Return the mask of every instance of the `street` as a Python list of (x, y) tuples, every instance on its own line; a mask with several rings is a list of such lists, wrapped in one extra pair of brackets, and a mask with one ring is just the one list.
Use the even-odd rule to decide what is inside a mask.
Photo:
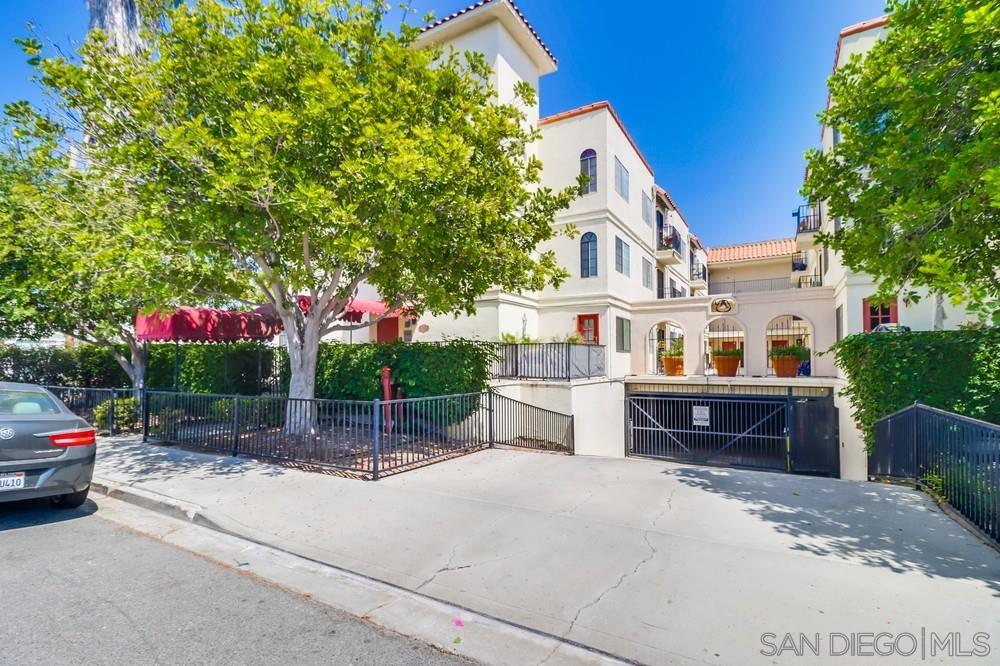
[(382, 630), (366, 622), (243, 573), (238, 561), (229, 569), (101, 518), (98, 502), (90, 500), (78, 510), (52, 510), (45, 501), (0, 504), (0, 600), (3, 622), (0, 626), (0, 664), (50, 663), (107, 664), (263, 664), (267, 663), (330, 664), (468, 664), (467, 660), (441, 653), (421, 643)]

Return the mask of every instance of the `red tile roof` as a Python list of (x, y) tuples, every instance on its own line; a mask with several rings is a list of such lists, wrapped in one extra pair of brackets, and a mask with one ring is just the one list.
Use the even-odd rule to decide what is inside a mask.
[(497, 3), (503, 3), (509, 6), (512, 11), (521, 21), (527, 29), (554, 64), (558, 64), (558, 61), (544, 42), (516, 5), (513, 0), (481, 0), (425, 26), (421, 30), (422, 34), (459, 17), (484, 7)]
[(615, 121), (643, 163), (652, 175), (653, 169), (642, 153), (637, 144), (630, 134), (619, 116), (609, 101), (601, 101), (545, 117), (539, 120), (538, 125), (542, 126), (601, 110), (607, 110)]
[(715, 263), (734, 262), (790, 256), (796, 252), (795, 239), (787, 238), (709, 248), (707, 252), (708, 263)]

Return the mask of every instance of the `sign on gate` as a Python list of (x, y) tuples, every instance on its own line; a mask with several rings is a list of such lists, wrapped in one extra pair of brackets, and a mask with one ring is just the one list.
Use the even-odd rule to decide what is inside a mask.
[(692, 407), (692, 414), (693, 426), (710, 427), (710, 410), (709, 406), (700, 406), (696, 405)]

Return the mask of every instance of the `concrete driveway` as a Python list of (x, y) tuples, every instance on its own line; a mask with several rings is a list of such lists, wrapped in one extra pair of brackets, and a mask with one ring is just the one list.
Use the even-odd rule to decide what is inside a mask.
[[(976, 631), (988, 632), (994, 657), (1000, 653), (1000, 556), (945, 516), (920, 493), (891, 486), (635, 460), (614, 460), (492, 449), (373, 483), (126, 442), (102, 446), (97, 475), (202, 506), (204, 515), (229, 530), (465, 607), (643, 663), (775, 663), (761, 655), (763, 633), (820, 635), (824, 655), (830, 633), (960, 632), (966, 646)], [(928, 661), (952, 662), (946, 653)], [(797, 659), (789, 652), (776, 661)]]

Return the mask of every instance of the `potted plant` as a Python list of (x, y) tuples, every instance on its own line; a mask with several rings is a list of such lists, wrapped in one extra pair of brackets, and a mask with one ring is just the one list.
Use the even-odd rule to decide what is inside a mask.
[(810, 358), (810, 350), (802, 345), (793, 345), (782, 347), (772, 347), (769, 353), (776, 376), (788, 378), (796, 376), (800, 363)]
[(732, 349), (714, 349), (712, 352), (712, 363), (718, 375), (718, 376), (735, 377), (739, 368), (743, 357), (743, 353), (742, 349), (734, 348)]
[(679, 376), (684, 374), (684, 349), (683, 338), (671, 341), (669, 347), (661, 350), (660, 357), (665, 376)]

